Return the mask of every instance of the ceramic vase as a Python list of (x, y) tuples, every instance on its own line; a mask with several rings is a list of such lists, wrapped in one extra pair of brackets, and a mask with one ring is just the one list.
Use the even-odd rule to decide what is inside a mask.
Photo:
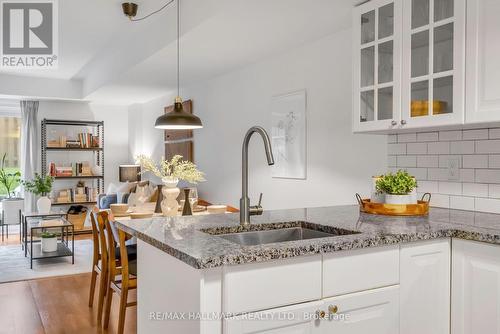
[(37, 201), (37, 212), (40, 214), (47, 214), (50, 212), (51, 206), (51, 200), (46, 196), (41, 196)]
[(163, 199), (161, 203), (161, 208), (163, 216), (176, 216), (178, 211), (179, 205), (176, 198), (180, 195), (180, 190), (177, 186), (179, 180), (175, 178), (164, 178), (162, 180), (163, 184), (162, 189)]

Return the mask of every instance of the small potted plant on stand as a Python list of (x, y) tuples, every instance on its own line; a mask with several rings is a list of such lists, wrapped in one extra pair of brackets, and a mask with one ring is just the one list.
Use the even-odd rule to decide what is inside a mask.
[(376, 182), (376, 188), (378, 192), (385, 194), (385, 204), (416, 204), (417, 200), (416, 191), (417, 183), (414, 177), (404, 170), (400, 170), (394, 174), (389, 173), (379, 178)]
[(53, 252), (57, 251), (57, 234), (55, 233), (45, 231), (41, 233), (40, 238), (41, 236), (41, 248), (42, 252)]
[(34, 179), (30, 181), (22, 181), (23, 186), (24, 186), (26, 191), (30, 192), (38, 196), (42, 196), (37, 200), (37, 207), (38, 213), (43, 214), (49, 214), (51, 207), (51, 200), (46, 196), (51, 192), (54, 179), (53, 177), (48, 175), (42, 176), (36, 172)]
[[(4, 219), (10, 219), (10, 217), (18, 217), (18, 212), (23, 209), (24, 203), (24, 199), (15, 196), (15, 189), (18, 187), (20, 180), (21, 175), (18, 169), (12, 168), (8, 168), (6, 162), (6, 154), (4, 154), (1, 161), (0, 168), (0, 193), (4, 197), (2, 200), (2, 209), (5, 215)], [(3, 221), (5, 225), (13, 224), (16, 222)]]
[(182, 160), (182, 155), (176, 155), (170, 160), (165, 160), (163, 159), (157, 164), (149, 157), (140, 154), (136, 159), (144, 171), (150, 172), (161, 179), (163, 183), (162, 192), (164, 198), (160, 205), (164, 216), (174, 216), (178, 214), (178, 210), (179, 204), (176, 200), (181, 190), (176, 186), (180, 180), (183, 180), (194, 185), (198, 182), (205, 181), (203, 173), (198, 170), (196, 165), (192, 162)]

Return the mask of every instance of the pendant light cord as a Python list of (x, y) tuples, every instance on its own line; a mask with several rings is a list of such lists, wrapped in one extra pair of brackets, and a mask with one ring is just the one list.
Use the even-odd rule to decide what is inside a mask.
[(169, 5), (173, 3), (174, 1), (175, 0), (170, 0), (160, 8), (159, 9), (152, 12), (143, 17), (139, 18), (130, 18), (130, 21), (141, 21), (148, 18), (153, 15), (160, 12), (161, 11)]
[(180, 0), (177, 0), (177, 96), (180, 97)]

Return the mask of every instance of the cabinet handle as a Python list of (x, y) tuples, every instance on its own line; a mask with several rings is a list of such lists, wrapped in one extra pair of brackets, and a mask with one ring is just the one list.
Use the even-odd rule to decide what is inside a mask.
[(338, 311), (338, 306), (336, 305), (330, 305), (328, 308), (329, 312), (332, 314), (336, 314)]
[(398, 123), (394, 120), (392, 120), (391, 124), (392, 126), (396, 126), (397, 124)]
[(326, 312), (322, 310), (318, 310), (317, 312), (316, 310), (316, 314), (319, 319), (324, 319), (326, 315)]
[(401, 125), (406, 125), (407, 121), (406, 123), (406, 120), (401, 120)]

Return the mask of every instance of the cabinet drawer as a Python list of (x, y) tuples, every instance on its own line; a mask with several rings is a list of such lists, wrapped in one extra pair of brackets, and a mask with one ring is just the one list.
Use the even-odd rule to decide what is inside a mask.
[(334, 296), (381, 287), (397, 284), (399, 283), (399, 245), (390, 246), (347, 251), (332, 253), (323, 255), (323, 286), (322, 297)]
[(319, 299), (321, 298), (321, 255), (317, 255), (300, 257), (289, 259), (226, 267), (223, 274), (223, 311), (227, 313), (239, 313), (256, 311)]

